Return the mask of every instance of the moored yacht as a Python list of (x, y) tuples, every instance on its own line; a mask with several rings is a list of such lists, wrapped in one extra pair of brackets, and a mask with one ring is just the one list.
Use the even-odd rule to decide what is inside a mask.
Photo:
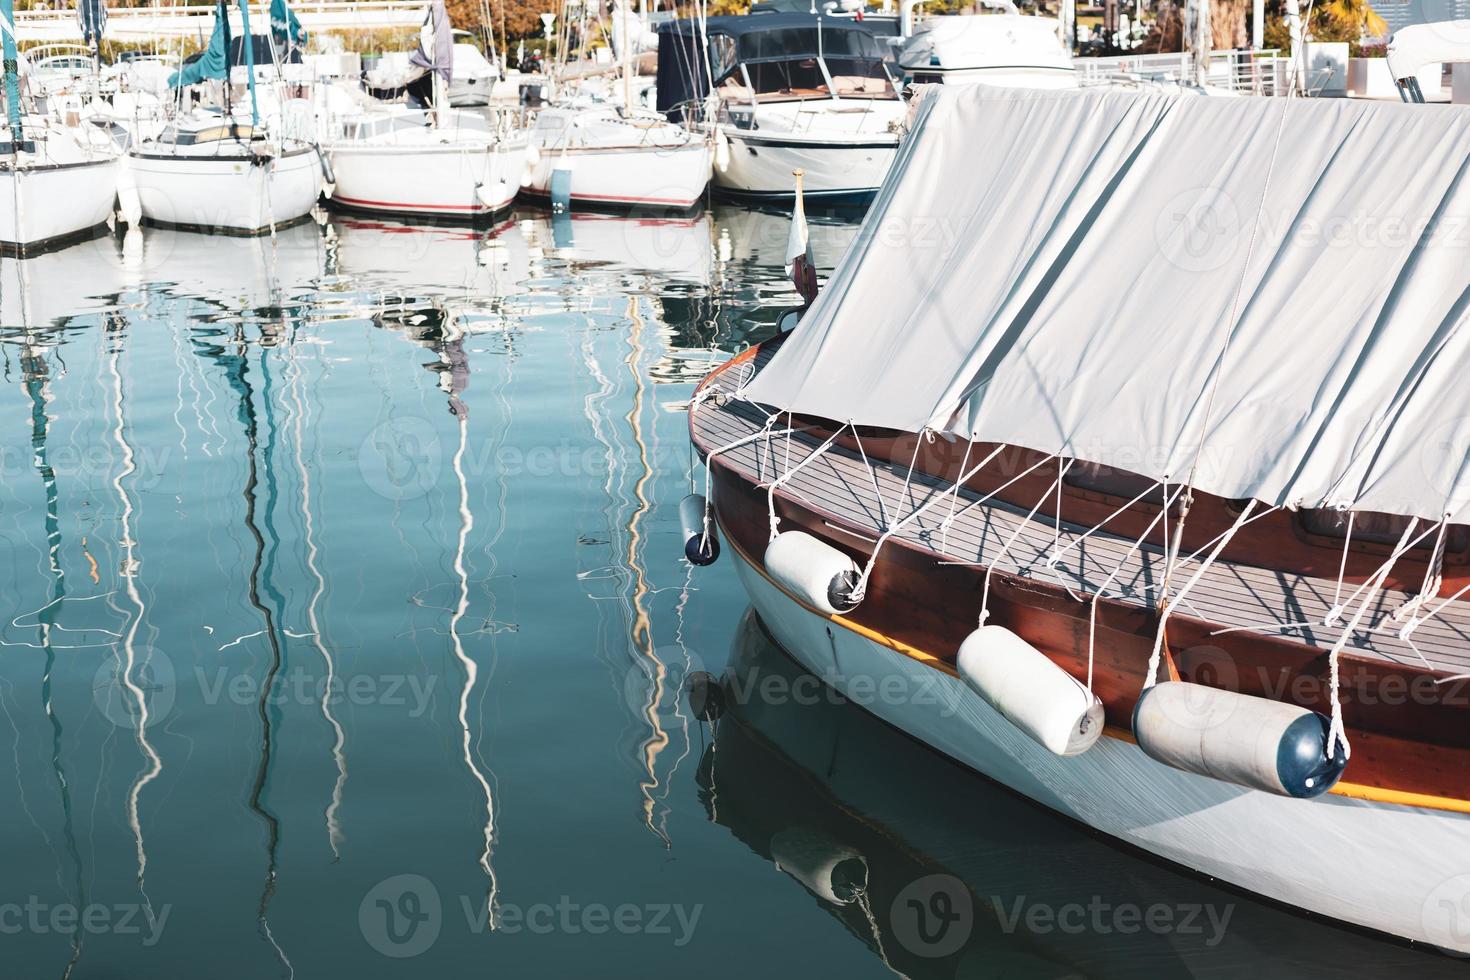
[(711, 17), (703, 30), (693, 21), (673, 21), (660, 27), (658, 109), (675, 119), (697, 119), (729, 145), (717, 151), (715, 187), (742, 196), (789, 199), (793, 196), (792, 171), (805, 170), (808, 198), (869, 197), (882, 182), (896, 154), (905, 107), (894, 84), (883, 44), (860, 21), (847, 17), (763, 12), (743, 17)]
[(116, 181), (116, 152), (104, 137), (100, 146), (85, 139), (92, 131), (62, 126), (54, 120), (26, 113), (22, 105), (16, 40), (8, 25), (13, 21), (12, 0), (0, 0), (0, 33), (4, 59), (5, 135), (0, 147), (0, 249), (22, 253), (42, 250), (90, 232), (105, 222), (113, 210)]
[[(1183, 867), (1312, 913), (1462, 954), (1470, 952), (1470, 862), (1461, 846), (1470, 827), (1470, 601), (1470, 479), (1465, 472), (1466, 242), (1446, 229), (1470, 213), (1470, 191), (1460, 178), (1470, 150), (1470, 110), (1287, 99), (1201, 99), (1184, 92), (1028, 91), (945, 85), (924, 91), (904, 153), (867, 219), (864, 248), (851, 250), (792, 332), (745, 352), (715, 371), (695, 394), (688, 419), (708, 492), (681, 505), (685, 557), (701, 565), (728, 553), (764, 624), (800, 663), (898, 729), (1068, 818)], [(1403, 234), (1368, 232), (1388, 212)], [(1361, 229), (1323, 242), (1320, 228)]]
[[(186, 88), (212, 81), (223, 81), (224, 106), (195, 108), (177, 115), (155, 138), (134, 144), (128, 153), (118, 192), (124, 216), (132, 221), (139, 217), (164, 225), (237, 234), (263, 233), (306, 217), (319, 196), (323, 165), (314, 144), (270, 132), (262, 124), (255, 89), (254, 43), (241, 44), (250, 102), (248, 109), (234, 107), (231, 96), (234, 53), (227, 5), (219, 0), (210, 44), (197, 60), (187, 64), (169, 80), (174, 88)], [(243, 38), (251, 38), (248, 5), (240, 0)]]
[(1022, 14), (1007, 0), (1001, 8), (986, 7), (974, 16), (935, 16), (926, 18), (906, 34), (897, 61), (906, 79), (915, 84), (950, 84), (976, 82), (995, 86), (1025, 88), (1069, 88), (1078, 85), (1070, 51), (1060, 39), (1057, 19)]
[(644, 206), (677, 210), (690, 208), (700, 201), (709, 182), (711, 170), (711, 150), (708, 138), (673, 124), (654, 112), (614, 105), (576, 103), (545, 108), (538, 115), (531, 135), (536, 151), (527, 186), (529, 193), (571, 206)]
[(338, 134), (327, 144), (335, 184), (330, 197), (336, 205), (364, 212), (474, 220), (492, 216), (511, 206), (525, 176), (528, 139), (524, 132), (515, 127), (506, 113), (483, 115), (448, 108), (456, 58), (444, 0), (435, 0), (429, 6), (418, 47), (408, 59), (418, 74), (404, 83), (412, 91), (426, 80), (431, 104), (426, 110), (392, 105), (372, 106), (342, 120)]

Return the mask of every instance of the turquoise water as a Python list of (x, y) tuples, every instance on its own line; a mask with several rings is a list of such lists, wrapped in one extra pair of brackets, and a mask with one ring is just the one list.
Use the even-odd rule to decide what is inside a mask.
[[(794, 294), (782, 273), (786, 217), (726, 207), (688, 219), (520, 214), (491, 231), (438, 229), (338, 218), (285, 230), (272, 242), (148, 229), (0, 268), (0, 976), (532, 976), (1047, 976), (1326, 975), (1363, 968), (1442, 973), (1456, 965), (1273, 909), (1102, 844), (948, 763), (835, 697), (749, 698), (741, 679), (800, 676), (753, 619), (728, 561), (697, 570), (682, 562), (676, 509), (691, 480), (683, 403), (710, 366), (763, 336)], [(722, 679), (727, 710), (713, 725), (693, 715), (687, 679), (703, 670)], [(857, 227), (837, 219), (812, 226), (817, 265), (828, 273)]]

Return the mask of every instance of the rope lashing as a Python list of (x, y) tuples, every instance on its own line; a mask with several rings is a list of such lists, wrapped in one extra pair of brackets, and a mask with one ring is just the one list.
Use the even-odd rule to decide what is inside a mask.
[[(882, 548), (887, 541), (914, 520), (926, 513), (933, 505), (947, 498), (949, 494), (934, 494), (920, 506), (884, 530), (875, 543), (871, 554), (852, 591), (851, 597), (859, 603), (865, 595), (866, 588)], [(1002, 444), (987, 456), (970, 471), (961, 473), (954, 485), (960, 486), (974, 476), (1006, 448)]]
[(1098, 601), (1104, 596), (1114, 580), (1134, 553), (1138, 551), (1166, 514), (1183, 488), (1179, 485), (1172, 496), (1165, 496), (1164, 505), (1134, 542), (1102, 584), (1094, 595), (1090, 606), (1089, 625), (1088, 672), (1087, 688), (1091, 691), (1093, 680), (1093, 670), (1095, 654), (1095, 636)]
[(1256, 500), (1248, 501), (1233, 525), (1220, 539), (1210, 554), (1170, 602), (1167, 593), (1161, 593), (1161, 613), (1143, 687), (1145, 691), (1154, 686), (1161, 661), (1167, 622), (1175, 603), (1182, 601), (1218, 557), (1235, 534), (1244, 526), (1255, 506)]
[[(769, 540), (773, 540), (778, 534), (779, 519), (775, 512), (774, 495), (777, 488), (782, 484), (788, 481), (832, 446), (851, 423), (844, 423), (826, 440), (797, 465), (788, 469), (768, 484), (768, 502)], [(792, 430), (787, 428), (788, 439)]]
[[(1052, 486), (1048, 486), (1026, 517), (1012, 532), (1003, 545), (998, 555), (988, 565), (983, 584), (981, 610), (978, 619), (978, 626), (984, 626), (989, 616), (988, 603), (992, 575), (1002, 560), (1008, 557), (1010, 548), (1020, 534), (1030, 523), (1039, 509), (1052, 492)], [(1054, 483), (1059, 485), (1074, 461), (1069, 460), (1062, 465)]]

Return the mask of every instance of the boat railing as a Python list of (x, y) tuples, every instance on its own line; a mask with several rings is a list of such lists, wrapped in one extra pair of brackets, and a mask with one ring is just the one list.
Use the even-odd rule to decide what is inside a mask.
[[(416, 28), (423, 22), (424, 0), (296, 0), (290, 5), (307, 31)], [(145, 41), (160, 37), (186, 37), (207, 36), (215, 13), (215, 4), (195, 2), (164, 6), (127, 7), (110, 4), (107, 25), (107, 36), (116, 41)], [(16, 36), (23, 45), (79, 39), (80, 33), (75, 10), (70, 4), (59, 4), (60, 9), (30, 9), (15, 11)], [(268, 21), (270, 4), (267, 0), (250, 4), (252, 16)]]
[[(1276, 49), (1257, 50), (1228, 50), (1211, 52), (1202, 74), (1206, 85), (1212, 88), (1243, 94), (1265, 96), (1285, 95), (1289, 89), (1292, 61)], [(1188, 84), (1196, 80), (1194, 55), (1187, 51), (1075, 59), (1074, 63), (1079, 83), (1085, 86), (1106, 85), (1128, 82), (1143, 84)], [(1308, 79), (1308, 93), (1320, 88), (1328, 79)]]

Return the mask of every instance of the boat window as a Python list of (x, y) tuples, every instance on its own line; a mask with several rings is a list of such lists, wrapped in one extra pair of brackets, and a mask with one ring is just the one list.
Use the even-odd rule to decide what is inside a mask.
[(726, 35), (714, 35), (709, 38), (710, 65), (713, 78), (720, 78), (732, 70), (737, 60), (737, 47), (735, 39)]
[[(1399, 543), (1412, 518), (1385, 513), (1359, 511), (1354, 513), (1352, 521), (1352, 538), (1354, 542), (1370, 543), (1395, 546)], [(1349, 512), (1331, 508), (1301, 510), (1295, 515), (1299, 527), (1308, 533), (1343, 541), (1347, 536)], [(1462, 552), (1470, 547), (1470, 529), (1463, 525), (1450, 525), (1445, 534), (1445, 547), (1447, 552)], [(1438, 532), (1426, 535), (1415, 545), (1415, 549), (1433, 549)], [(1434, 522), (1421, 519), (1416, 526), (1411, 538), (1419, 536), (1432, 527)]]
[(825, 58), (835, 94), (842, 96), (865, 96), (869, 97), (892, 96), (894, 92), (891, 80), (881, 59), (870, 59), (859, 57), (834, 58), (830, 56)]
[(1078, 489), (1100, 493), (1130, 501), (1147, 490), (1142, 502), (1162, 507), (1166, 498), (1165, 491), (1162, 485), (1149, 489), (1156, 481), (1148, 477), (1096, 463), (1077, 459), (1063, 477), (1064, 484)]
[(756, 95), (828, 95), (826, 79), (816, 58), (805, 58), (783, 61), (750, 63), (745, 66), (752, 89)]

